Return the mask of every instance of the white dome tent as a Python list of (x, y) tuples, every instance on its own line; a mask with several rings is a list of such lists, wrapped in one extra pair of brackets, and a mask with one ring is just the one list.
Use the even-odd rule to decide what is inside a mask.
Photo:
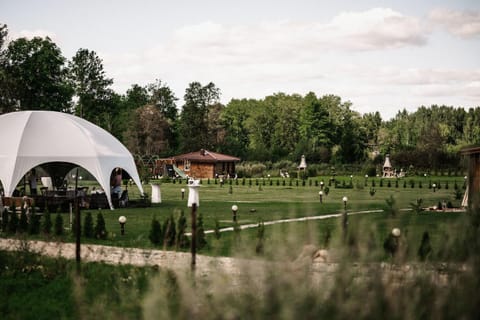
[(110, 174), (116, 167), (120, 167), (129, 174), (142, 194), (143, 190), (138, 174), (137, 169), (132, 156), (125, 146), (109, 133), (103, 129), (83, 119), (70, 114), (48, 111), (22, 111), (0, 115), (0, 177), (4, 190), (5, 196), (11, 196), (15, 188), (25, 174), (39, 165), (52, 175), (53, 169), (60, 171), (63, 177), (73, 168), (79, 166), (89, 171), (105, 191), (110, 207), (113, 208), (110, 191)]

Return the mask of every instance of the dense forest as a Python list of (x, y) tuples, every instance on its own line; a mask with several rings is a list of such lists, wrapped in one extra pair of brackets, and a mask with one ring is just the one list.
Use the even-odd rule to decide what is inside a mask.
[(112, 90), (113, 80), (106, 75), (101, 59), (94, 51), (80, 48), (70, 60), (63, 56), (60, 48), (49, 38), (17, 39), (8, 42), (8, 27), (0, 23), (0, 114), (20, 110), (50, 110), (73, 113), (98, 125), (110, 132), (126, 145), (132, 153), (139, 157), (159, 157), (198, 150), (202, 148), (238, 156), (243, 160), (276, 162), (282, 160), (297, 161), (303, 153), (311, 163), (344, 164), (382, 163), (384, 154), (390, 153), (392, 160), (400, 167), (446, 169), (459, 166), (460, 157), (458, 152), (463, 146), (480, 143), (480, 107), (467, 109), (449, 106), (421, 106), (415, 112), (399, 111), (393, 119), (383, 120), (379, 112), (360, 114), (352, 109), (352, 104), (335, 95), (321, 95), (311, 92), (304, 95), (296, 94), (276, 93), (261, 99), (233, 99), (225, 105), (220, 103), (221, 90), (213, 83), (203, 84), (193, 81), (185, 89), (182, 106), (177, 105), (178, 99), (165, 82), (157, 79), (144, 86), (133, 84), (123, 95)]

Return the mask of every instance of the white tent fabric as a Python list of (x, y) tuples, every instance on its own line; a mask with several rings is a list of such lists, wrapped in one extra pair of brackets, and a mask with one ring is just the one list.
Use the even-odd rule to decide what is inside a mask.
[(143, 194), (143, 189), (138, 174), (137, 169), (132, 156), (125, 146), (109, 133), (103, 129), (81, 118), (69, 114), (49, 111), (23, 111), (8, 113), (0, 116), (0, 179), (6, 196), (11, 196), (15, 188), (25, 174), (35, 167), (46, 163), (59, 162), (68, 163), (85, 168), (93, 175), (104, 190), (111, 208), (112, 204), (110, 190), (110, 174), (116, 167), (120, 167), (129, 174), (139, 189)]

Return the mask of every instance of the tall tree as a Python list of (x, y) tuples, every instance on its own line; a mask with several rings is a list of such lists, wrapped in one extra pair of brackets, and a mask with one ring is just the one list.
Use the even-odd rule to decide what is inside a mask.
[(8, 85), (2, 89), (8, 91), (6, 95), (8, 108), (13, 108), (21, 110), (43, 110), (68, 111), (71, 106), (72, 89), (67, 80), (67, 71), (64, 65), (66, 60), (62, 55), (60, 49), (48, 37), (44, 38), (36, 37), (30, 40), (24, 38), (20, 38), (10, 42), (3, 56), (2, 67), (2, 78), (7, 81)]
[(133, 153), (141, 156), (164, 155), (169, 148), (168, 134), (170, 124), (162, 113), (154, 105), (146, 105), (136, 109), (131, 120), (131, 124), (125, 134), (125, 140), (127, 148)]
[(147, 85), (147, 90), (150, 96), (150, 103), (156, 106), (163, 115), (173, 123), (177, 118), (178, 113), (176, 103), (177, 99), (174, 94), (168, 86), (160, 80), (157, 79), (155, 83)]
[(108, 113), (109, 114), (115, 113), (114, 106), (111, 102), (113, 94), (112, 90), (108, 88), (114, 81), (106, 77), (102, 61), (95, 52), (87, 49), (79, 49), (69, 63), (69, 76), (78, 100), (75, 107), (75, 113), (79, 116), (104, 127)]
[(220, 91), (212, 82), (203, 87), (199, 82), (194, 82), (189, 84), (184, 97), (185, 104), (184, 105), (180, 116), (178, 129), (179, 134), (180, 148), (183, 152), (186, 152), (203, 148), (210, 148), (214, 146), (209, 136), (209, 126), (208, 121), (209, 107), (219, 102)]
[(0, 24), (0, 114), (12, 111), (15, 109), (15, 104), (11, 96), (13, 92), (9, 89), (11, 85), (11, 81), (7, 76), (6, 69), (5, 71), (7, 61), (6, 60), (6, 45), (8, 37), (8, 27), (4, 24)]

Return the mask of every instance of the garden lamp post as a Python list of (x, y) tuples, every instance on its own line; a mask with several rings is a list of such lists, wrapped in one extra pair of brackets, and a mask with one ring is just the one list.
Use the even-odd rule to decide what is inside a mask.
[(319, 191), (319, 197), (320, 203), (323, 203), (322, 199), (323, 197), (323, 191)]
[(435, 183), (432, 184), (433, 190), (435, 193), (436, 191), (436, 187), (437, 187)]
[(324, 187), (324, 184), (323, 179), (320, 183), (320, 187), (322, 191)]
[(368, 174), (366, 174), (365, 177), (365, 186), (367, 186), (368, 178)]
[(238, 206), (236, 205), (232, 205), (231, 210), (232, 208), (232, 214), (233, 222), (237, 222), (237, 216)]
[(181, 188), (181, 199), (184, 200), (185, 190), (184, 188)]
[(347, 204), (348, 200), (347, 196), (344, 196), (342, 199), (342, 200), (344, 204), (344, 209), (346, 212), (347, 208)]
[(344, 204), (344, 212), (342, 218), (342, 224), (344, 236), (344, 239), (346, 236), (348, 223), (348, 219), (347, 206), (348, 199), (345, 195), (342, 199), (342, 200)]
[(392, 234), (395, 238), (399, 238), (401, 234), (401, 232), (399, 228), (393, 228), (392, 230)]
[(196, 225), (197, 215), (196, 213), (199, 206), (199, 194), (200, 180), (193, 180), (193, 179), (188, 182), (189, 191), (188, 200), (187, 206), (191, 208), (191, 218), (192, 224), (191, 231), (192, 229), (191, 248), (191, 269), (194, 273), (196, 266), (196, 243), (197, 239), (196, 237), (197, 229)]
[(121, 235), (123, 236), (125, 232), (125, 226), (127, 219), (125, 216), (120, 216), (118, 220), (120, 224), (121, 231)]

